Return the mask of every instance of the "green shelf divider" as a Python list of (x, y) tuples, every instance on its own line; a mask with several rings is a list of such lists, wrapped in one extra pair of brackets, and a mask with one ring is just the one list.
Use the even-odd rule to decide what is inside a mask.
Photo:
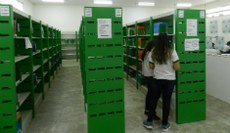
[[(97, 133), (95, 132), (105, 133), (109, 131), (112, 133), (125, 133), (125, 126), (124, 93), (123, 55), (122, 28), (122, 9), (120, 8), (85, 7), (85, 15), (82, 20), (81, 26), (79, 31), (80, 51), (80, 56), (81, 72), (82, 74), (85, 103), (88, 121), (88, 133)], [(103, 36), (100, 32), (104, 28), (111, 28), (111, 32), (108, 34)], [(104, 22), (109, 24), (105, 26)]]

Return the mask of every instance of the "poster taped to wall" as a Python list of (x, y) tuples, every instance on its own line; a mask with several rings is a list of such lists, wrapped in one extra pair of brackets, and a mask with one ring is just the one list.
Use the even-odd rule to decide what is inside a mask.
[(112, 38), (112, 25), (111, 21), (112, 23), (111, 19), (97, 19), (98, 29), (97, 27), (98, 33), (98, 38), (102, 39), (105, 38)]
[(199, 50), (199, 39), (185, 39), (185, 45), (184, 43), (185, 49), (185, 51), (195, 51)]
[(187, 36), (197, 36), (197, 31), (198, 33), (197, 27), (198, 29), (197, 24), (197, 19), (187, 19)]
[(85, 8), (85, 17), (92, 17), (92, 8)]
[(8, 6), (0, 6), (0, 16), (10, 16), (10, 10)]

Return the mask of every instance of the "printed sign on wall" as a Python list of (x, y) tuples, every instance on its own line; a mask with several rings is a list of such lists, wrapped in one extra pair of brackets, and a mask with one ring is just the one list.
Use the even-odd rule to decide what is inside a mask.
[(98, 31), (98, 38), (102, 39), (103, 38), (112, 38), (112, 23), (111, 19), (97, 19), (98, 29), (97, 27)]
[(0, 6), (0, 16), (10, 16), (9, 6)]
[(199, 50), (199, 39), (185, 39), (185, 45), (184, 43), (185, 49), (185, 51), (195, 51)]
[(197, 25), (197, 19), (187, 19), (187, 33), (186, 31), (188, 37), (189, 36), (197, 36), (198, 29), (196, 28), (198, 28)]

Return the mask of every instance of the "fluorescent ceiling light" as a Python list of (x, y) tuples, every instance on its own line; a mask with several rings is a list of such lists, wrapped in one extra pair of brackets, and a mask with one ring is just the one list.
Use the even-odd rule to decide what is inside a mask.
[(177, 3), (177, 7), (191, 7), (193, 5), (190, 3)]
[(59, 3), (64, 3), (66, 1), (64, 0), (43, 0), (41, 1), (46, 2)]
[(222, 8), (218, 7), (218, 8), (211, 9), (206, 11), (208, 13), (213, 13), (222, 11)]
[(225, 6), (227, 7), (220, 7), (212, 9), (205, 11), (208, 13), (212, 13), (219, 12), (223, 11), (230, 10), (230, 6)]
[(225, 11), (221, 13), (224, 15), (230, 15), (230, 11)]
[(112, 5), (114, 3), (112, 1), (100, 0), (94, 0), (94, 4), (98, 4), (107, 5)]
[(230, 11), (224, 11), (222, 12), (212, 13), (207, 15), (207, 17), (217, 17), (223, 15), (223, 16), (230, 15)]
[(138, 2), (138, 6), (155, 6), (155, 3), (151, 2)]

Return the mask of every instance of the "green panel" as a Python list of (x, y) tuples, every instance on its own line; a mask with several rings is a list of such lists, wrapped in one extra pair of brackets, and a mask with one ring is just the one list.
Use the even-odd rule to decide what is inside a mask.
[(96, 115), (88, 116), (88, 127), (91, 127), (87, 129), (89, 133), (105, 133), (109, 131), (111, 133), (120, 133), (125, 132), (125, 126), (124, 115), (125, 115), (123, 111), (116, 110), (114, 111), (109, 112), (104, 113), (104, 112), (98, 115)]
[[(177, 85), (176, 104), (177, 102), (176, 111), (176, 122), (181, 123), (192, 122), (200, 120), (204, 120), (206, 116), (205, 101), (206, 94), (205, 69), (205, 46), (206, 42), (205, 31), (205, 11), (197, 10), (177, 10), (175, 16), (176, 27), (175, 40), (176, 48), (181, 64), (181, 68), (179, 72), (177, 72)], [(187, 19), (197, 19), (197, 36), (187, 36)], [(199, 39), (199, 50), (193, 51), (185, 51), (185, 39)]]
[(205, 68), (205, 64), (203, 63), (190, 63), (186, 64), (181, 64), (181, 68), (180, 71), (184, 72), (189, 70), (191, 72), (203, 70), (204, 72)]
[(184, 52), (181, 54), (182, 53), (178, 53), (179, 59), (180, 57), (180, 62), (185, 63), (200, 62), (204, 61), (203, 62), (204, 64), (205, 58), (205, 52), (201, 51), (203, 52), (186, 52), (188, 51)]
[[(115, 10), (121, 8), (111, 8), (85, 7), (92, 10), (92, 16), (87, 16), (83, 17), (82, 23), (80, 27), (79, 33), (80, 51), (80, 59), (82, 79), (83, 86), (86, 106), (86, 110), (88, 115), (88, 133), (98, 133), (96, 132), (104, 133), (109, 131), (116, 133), (125, 133), (124, 106), (124, 97), (123, 64), (123, 50), (122, 27), (122, 18), (115, 16), (116, 12)], [(106, 18), (111, 19), (111, 31), (112, 38), (98, 38), (97, 19), (100, 18)]]
[(176, 114), (177, 118), (175, 119), (177, 119), (177, 123), (180, 124), (190, 122), (198, 121), (206, 119), (206, 103), (204, 97), (203, 99), (192, 101), (177, 103), (177, 109), (178, 107), (177, 116)]
[(15, 133), (16, 131), (16, 96), (15, 75), (14, 56), (14, 52), (13, 31), (13, 15), (12, 6), (6, 5), (0, 5), (0, 8), (8, 8), (9, 10), (9, 16), (0, 16), (0, 71), (0, 122), (0, 132), (3, 133)]

